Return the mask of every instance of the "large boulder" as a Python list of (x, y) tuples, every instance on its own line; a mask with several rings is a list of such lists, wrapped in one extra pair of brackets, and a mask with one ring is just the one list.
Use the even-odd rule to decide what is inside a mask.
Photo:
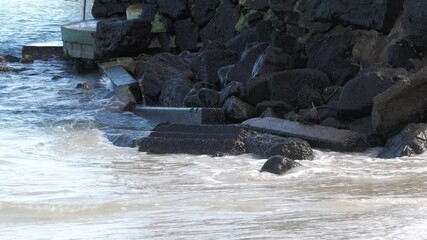
[(196, 23), (200, 26), (205, 24), (209, 22), (215, 15), (216, 11), (216, 9), (220, 3), (220, 0), (190, 0), (191, 12), (195, 22)]
[(197, 91), (194, 87), (187, 95), (184, 100), (185, 106), (190, 107), (201, 107), (216, 108), (221, 106), (220, 103), (220, 94), (218, 91), (211, 89), (207, 88), (203, 88), (197, 89)]
[(427, 40), (427, 25), (425, 24), (427, 20), (427, 1), (417, 0), (407, 0), (405, 4), (405, 8), (404, 13), (402, 17), (401, 24), (398, 28), (398, 30), (403, 36), (409, 40), (418, 48), (422, 51), (427, 51), (427, 45), (425, 44)]
[(219, 69), (225, 66), (234, 64), (238, 61), (238, 57), (235, 51), (222, 49), (218, 48), (213, 48), (215, 49), (210, 49), (202, 50), (201, 55), (201, 63), (202, 65), (200, 70), (197, 75), (197, 80), (209, 83), (219, 87), (220, 83), (218, 73)]
[(231, 82), (240, 82), (244, 84), (248, 81), (252, 74), (252, 70), (256, 61), (257, 61), (259, 55), (269, 46), (265, 43), (258, 43), (260, 44), (255, 44), (244, 51), (240, 60), (240, 61), (233, 65), (226, 75), (225, 82), (222, 82), (222, 85), (226, 85)]
[(199, 37), (199, 29), (198, 25), (194, 23), (191, 19), (192, 18), (187, 18), (185, 19), (176, 21), (175, 24), (175, 32), (176, 36), (175, 43), (178, 48), (182, 51), (193, 50), (197, 48), (197, 45)]
[(234, 27), (237, 23), (240, 17), (240, 10), (238, 5), (233, 4), (231, 0), (222, 0), (221, 3), (217, 9), (215, 15), (209, 22), (205, 28), (204, 27), (200, 33), (202, 41), (213, 40), (219, 41), (224, 43), (234, 37), (236, 32)]
[(273, 135), (269, 134), (264, 134), (256, 133), (249, 137), (245, 141), (245, 148), (247, 153), (252, 153), (260, 156), (264, 158), (267, 158), (278, 155), (294, 160), (312, 160), (314, 156), (310, 144), (303, 140), (296, 138), (286, 138)]
[(405, 127), (402, 131), (388, 140), (384, 150), (377, 156), (380, 158), (394, 158), (406, 156), (411, 156), (416, 154), (420, 154), (426, 152), (427, 148), (427, 124), (419, 123), (421, 124), (410, 124)]
[(351, 57), (352, 50), (354, 45), (354, 31), (348, 28), (337, 27), (325, 34), (323, 33), (314, 34), (307, 40), (306, 51), (308, 59), (307, 66), (309, 68), (316, 68), (326, 73), (335, 85), (342, 85), (346, 82), (354, 77), (359, 71), (360, 67)]
[(249, 28), (244, 31), (240, 34), (237, 35), (233, 38), (227, 41), (225, 45), (229, 49), (236, 51), (239, 56), (241, 56), (245, 50), (248, 44), (255, 42), (259, 41), (258, 40), (256, 33), (255, 28)]
[[(144, 90), (144, 95), (156, 101), (159, 96), (166, 81), (174, 79), (191, 79), (194, 75), (190, 68), (190, 64), (184, 60), (180, 57), (169, 53), (162, 53), (156, 55), (146, 63), (144, 64), (137, 65), (137, 70), (135, 71), (139, 74), (135, 77), (138, 79), (141, 79)], [(143, 68), (143, 70), (139, 70), (139, 68)]]
[(156, 1), (158, 8), (158, 12), (164, 14), (165, 14), (173, 18), (178, 18), (184, 16), (188, 14), (188, 10), (187, 6), (188, 0), (172, 0), (174, 1), (166, 0), (156, 0)]
[(277, 72), (285, 70), (289, 70), (295, 68), (295, 62), (293, 57), (289, 55), (281, 48), (275, 47), (270, 45), (258, 58), (254, 65), (252, 73), (254, 77), (267, 73)]
[(267, 172), (272, 173), (277, 175), (281, 175), (296, 167), (298, 167), (302, 165), (290, 159), (280, 156), (274, 156), (270, 158), (269, 158), (262, 167), (260, 171), (261, 172)]
[(424, 68), (417, 73), (411, 76), (409, 80), (402, 80), (386, 91), (374, 98), (374, 102), (372, 114), (372, 121), (375, 132), (380, 136), (385, 137), (389, 137), (403, 128), (410, 123), (427, 122), (427, 98), (425, 97), (427, 94), (427, 68)]
[(394, 69), (380, 68), (378, 69), (370, 70), (347, 82), (342, 91), (338, 104), (338, 109), (346, 115), (351, 117), (358, 118), (371, 115), (374, 97), (390, 88), (398, 81), (408, 78), (408, 73), (402, 69)]
[(119, 20), (116, 19), (112, 20), (103, 20), (98, 22), (95, 40), (95, 54), (103, 58), (108, 58), (128, 56), (136, 56), (143, 52), (151, 43), (151, 23), (143, 20)]
[(322, 0), (303, 0), (299, 9), (307, 12), (311, 21), (332, 22), (340, 22), (354, 25), (362, 28), (371, 29), (375, 29), (381, 31), (389, 31), (394, 26), (394, 22), (401, 12), (403, 0), (384, 0), (380, 1), (374, 0), (343, 1), (337, 0), (330, 0), (326, 2)]
[(256, 109), (247, 103), (233, 96), (229, 98), (228, 98), (225, 103), (224, 102), (223, 108), (225, 112), (226, 118), (232, 121), (239, 122), (252, 118), (256, 116)]
[(307, 86), (319, 92), (331, 84), (326, 74), (318, 70), (312, 69), (296, 69), (294, 70), (288, 70), (276, 73), (264, 74), (258, 77), (249, 80), (247, 86), (247, 97), (249, 102), (253, 105), (266, 100), (274, 100), (283, 101), (294, 106), (297, 105), (297, 98), (300, 90)]
[(188, 79), (184, 78), (184, 79), (177, 77), (179, 78), (174, 78), (167, 80), (163, 86), (159, 100), (159, 102), (162, 106), (169, 107), (185, 107), (184, 100), (187, 95), (191, 90), (193, 85), (193, 82)]

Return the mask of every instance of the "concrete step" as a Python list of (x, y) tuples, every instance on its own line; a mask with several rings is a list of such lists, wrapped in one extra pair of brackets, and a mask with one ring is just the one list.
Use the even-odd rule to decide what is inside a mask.
[(160, 123), (179, 124), (195, 125), (200, 124), (220, 124), (225, 121), (223, 109), (209, 108), (182, 108), (160, 107), (151, 107), (139, 105), (135, 107), (134, 112), (135, 114), (151, 121)]
[(284, 137), (293, 137), (303, 139), (310, 143), (314, 147), (335, 150), (333, 151), (350, 152), (360, 152), (366, 150), (367, 146), (368, 146), (361, 134), (346, 130), (342, 130), (316, 125), (307, 125), (297, 122), (293, 122), (275, 118), (254, 118), (241, 123), (245, 126), (249, 127), (249, 129), (263, 133), (267, 133)]
[[(139, 151), (160, 154), (189, 154), (202, 155), (206, 154), (211, 155), (235, 155), (245, 153), (244, 141), (250, 132), (238, 125), (227, 126), (225, 125), (186, 125), (174, 124), (172, 125), (160, 125), (154, 129), (150, 136), (141, 140)], [(234, 131), (225, 131), (230, 129)]]

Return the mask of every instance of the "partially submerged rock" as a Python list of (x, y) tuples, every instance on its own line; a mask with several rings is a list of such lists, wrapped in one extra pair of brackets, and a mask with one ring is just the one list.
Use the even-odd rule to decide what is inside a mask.
[(427, 124), (410, 124), (405, 127), (401, 132), (394, 136), (389, 139), (386, 144), (385, 149), (377, 156), (380, 158), (396, 158), (406, 156), (410, 156), (423, 153), (427, 151)]
[(246, 139), (245, 144), (246, 152), (255, 154), (260, 156), (264, 158), (267, 158), (278, 155), (284, 157), (294, 160), (313, 160), (313, 152), (309, 143), (303, 140), (295, 138), (286, 138), (274, 135), (268, 134), (264, 134), (256, 133)]
[(424, 69), (411, 76), (409, 80), (402, 80), (386, 91), (374, 98), (374, 101), (372, 115), (372, 121), (375, 132), (380, 136), (384, 137), (388, 137), (399, 131), (409, 123), (427, 122), (427, 68)]
[(273, 156), (267, 160), (261, 169), (260, 172), (268, 172), (273, 174), (280, 175), (284, 174), (293, 168), (301, 166), (302, 165), (290, 159), (280, 156)]

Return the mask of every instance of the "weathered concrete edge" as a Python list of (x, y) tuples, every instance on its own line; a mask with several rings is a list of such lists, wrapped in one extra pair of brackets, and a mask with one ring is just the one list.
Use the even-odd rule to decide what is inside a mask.
[[(242, 123), (242, 125), (247, 126), (251, 130), (256, 131), (262, 133), (267, 133), (284, 137), (290, 137), (299, 138), (305, 140), (310, 143), (312, 147), (324, 149), (329, 149), (334, 151), (343, 152), (361, 152), (365, 151), (368, 147), (368, 145), (361, 134), (346, 130), (342, 130), (321, 126), (316, 125), (316, 127), (321, 129), (324, 131), (338, 131), (342, 133), (353, 135), (347, 139), (343, 141), (334, 141), (331, 139), (322, 139), (308, 136), (304, 136), (283, 131), (285, 129), (280, 129), (276, 128), (272, 125), (268, 126), (264, 126), (258, 125), (260, 119), (264, 119), (262, 118), (253, 118), (255, 119), (250, 119)], [(270, 118), (264, 118), (267, 120), (294, 124), (299, 127), (308, 129), (314, 126), (305, 125), (301, 123), (297, 122), (291, 122), (286, 120)], [(353, 146), (357, 146), (356, 148)]]

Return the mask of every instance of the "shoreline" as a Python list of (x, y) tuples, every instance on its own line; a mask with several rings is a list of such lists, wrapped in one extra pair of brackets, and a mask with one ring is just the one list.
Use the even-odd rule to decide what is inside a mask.
[[(427, 91), (427, 70), (423, 55), (423, 45), (416, 36), (423, 31), (423, 27), (405, 25), (405, 20), (411, 16), (412, 5), (389, 5), (388, 1), (371, 3), (377, 12), (365, 12), (359, 3), (350, 3), (344, 10), (333, 4), (323, 7), (303, 1), (291, 4), (284, 1), (241, 1), (237, 4), (229, 0), (207, 1), (192, 1), (188, 6), (187, 1), (131, 4), (127, 2), (115, 1), (123, 10), (117, 14), (110, 14), (109, 3), (96, 0), (92, 10), (95, 18), (104, 18), (97, 23), (93, 49), (95, 61), (110, 59), (111, 65), (102, 70), (113, 69), (111, 78), (116, 96), (123, 104), (122, 111), (156, 112), (140, 105), (164, 107), (157, 117), (168, 112), (169, 116), (159, 121), (168, 122), (170, 128), (164, 133), (160, 124), (148, 138), (139, 139), (140, 151), (152, 151), (152, 146), (165, 145), (156, 151), (180, 151), (199, 154), (186, 143), (200, 144), (200, 154), (209, 149), (215, 155), (226, 155), (241, 147), (240, 153), (251, 152), (245, 149), (248, 139), (257, 138), (251, 145), (259, 155), (269, 157), (280, 155), (285, 158), (311, 158), (307, 156), (294, 157), (291, 153), (309, 151), (301, 146), (328, 148), (342, 152), (363, 151), (370, 147), (385, 147), (378, 158), (391, 158), (421, 154), (427, 150), (427, 101), (423, 97)], [(208, 130), (210, 125), (225, 126), (244, 123), (237, 128), (252, 133), (218, 134), (219, 129)], [(185, 128), (185, 118), (190, 119), (194, 116), (192, 109), (214, 113), (201, 116), (201, 120), (190, 128)], [(342, 16), (336, 19), (331, 15), (320, 15), (327, 7), (330, 12), (347, 12), (348, 17)], [(180, 110), (184, 119), (178, 125), (174, 120)], [(237, 146), (224, 151), (224, 141)], [(128, 20), (114, 18), (125, 14), (128, 8)], [(288, 143), (295, 138), (302, 145)], [(152, 55), (147, 53), (150, 47), (155, 50)], [(396, 35), (400, 28), (404, 29)]]

